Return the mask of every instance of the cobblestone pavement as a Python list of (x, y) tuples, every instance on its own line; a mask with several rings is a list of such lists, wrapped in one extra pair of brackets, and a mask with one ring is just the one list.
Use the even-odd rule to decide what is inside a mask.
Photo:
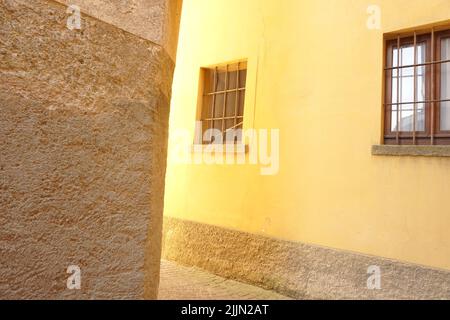
[(159, 296), (159, 300), (287, 300), (291, 299), (271, 291), (266, 290), (250, 285), (227, 279), (211, 274), (199, 269), (195, 268), (181, 266), (173, 262), (161, 260), (161, 274)]

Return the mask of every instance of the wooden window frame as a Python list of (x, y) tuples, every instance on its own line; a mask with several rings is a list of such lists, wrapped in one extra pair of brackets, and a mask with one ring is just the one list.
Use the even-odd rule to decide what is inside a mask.
[[(441, 60), (441, 41), (446, 38), (450, 38), (450, 27), (439, 31), (431, 30), (431, 31), (419, 33), (415, 32), (398, 36), (392, 39), (387, 39), (385, 47), (385, 57), (386, 65), (384, 69), (384, 75), (385, 89), (383, 113), (384, 137), (384, 144), (391, 145), (450, 145), (450, 131), (445, 131), (440, 129), (440, 103), (447, 100), (440, 100), (441, 69), (442, 63), (450, 63), (446, 60)], [(396, 81), (393, 76), (393, 70), (399, 70), (402, 68), (414, 68), (414, 86), (416, 86), (417, 73), (417, 69), (423, 66), (425, 69), (425, 102), (417, 101), (416, 92), (416, 87), (414, 90), (414, 101), (402, 102), (396, 103), (392, 101), (392, 81)], [(400, 131), (401, 127), (397, 124), (398, 130), (392, 131), (392, 108), (397, 106), (397, 116), (400, 104), (413, 104), (414, 108), (413, 114), (414, 118), (413, 131)], [(414, 65), (393, 67), (393, 51), (406, 45), (414, 45)], [(425, 113), (425, 130), (421, 131), (415, 130), (416, 122), (416, 111), (417, 105), (424, 103)], [(417, 63), (417, 46), (422, 43), (426, 44), (425, 55), (425, 63)]]

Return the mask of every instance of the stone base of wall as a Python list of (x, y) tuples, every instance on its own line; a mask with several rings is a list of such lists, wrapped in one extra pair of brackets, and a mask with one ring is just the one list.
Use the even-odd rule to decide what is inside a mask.
[[(305, 244), (285, 241), (167, 217), (164, 219), (163, 258), (189, 266), (195, 266), (224, 277), (256, 285), (298, 299), (450, 299), (450, 271), (438, 270), (388, 259)], [(370, 276), (367, 272), (370, 266), (379, 266), (381, 273), (381, 290), (368, 290), (367, 281)]]

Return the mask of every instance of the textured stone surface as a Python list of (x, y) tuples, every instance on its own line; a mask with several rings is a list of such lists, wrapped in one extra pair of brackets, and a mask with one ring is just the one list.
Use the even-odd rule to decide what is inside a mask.
[(174, 61), (176, 54), (179, 24), (181, 14), (182, 0), (55, 0), (67, 5), (73, 4), (79, 6), (82, 12), (93, 16), (141, 37), (163, 46)]
[(450, 157), (450, 146), (423, 146), (415, 145), (411, 146), (383, 145), (373, 145), (372, 148), (372, 155), (399, 156), (413, 156), (436, 157)]
[[(306, 244), (283, 241), (202, 224), (166, 217), (164, 223), (163, 258), (188, 266), (195, 266), (223, 277), (259, 286), (298, 299), (450, 299), (450, 271), (437, 270), (382, 258), (369, 256)], [(367, 290), (368, 266), (378, 265), (381, 270), (381, 290)]]
[(271, 291), (254, 286), (223, 278), (206, 272), (194, 267), (185, 267), (170, 261), (161, 260), (161, 278), (158, 299), (163, 300), (289, 300), (291, 299)]
[[(155, 298), (157, 294), (169, 102), (173, 63), (162, 47), (90, 17), (83, 17), (83, 29), (71, 31), (66, 28), (66, 7), (53, 1), (0, 0), (0, 298), (28, 298), (32, 299), (79, 298)], [(81, 266), (82, 289), (71, 291), (66, 289), (66, 270), (69, 265)]]

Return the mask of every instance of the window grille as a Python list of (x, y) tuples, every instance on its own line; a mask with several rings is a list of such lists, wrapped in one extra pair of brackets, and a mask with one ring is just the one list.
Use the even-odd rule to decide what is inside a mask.
[(427, 33), (414, 32), (410, 34), (402, 35), (387, 41), (386, 46), (385, 86), (384, 119), (384, 144), (411, 145), (450, 145), (450, 30), (434, 31), (434, 29)]
[[(218, 129), (222, 134), (223, 143), (239, 143), (243, 135), (238, 133), (243, 127), (245, 96), (246, 88), (247, 66), (246, 62), (240, 62), (227, 65), (204, 69), (203, 100), (201, 113), (202, 129), (202, 136), (209, 129)], [(207, 137), (203, 143), (217, 143), (212, 137)], [(238, 134), (234, 135), (229, 135), (230, 131), (237, 132)], [(231, 136), (233, 141), (228, 141)]]

